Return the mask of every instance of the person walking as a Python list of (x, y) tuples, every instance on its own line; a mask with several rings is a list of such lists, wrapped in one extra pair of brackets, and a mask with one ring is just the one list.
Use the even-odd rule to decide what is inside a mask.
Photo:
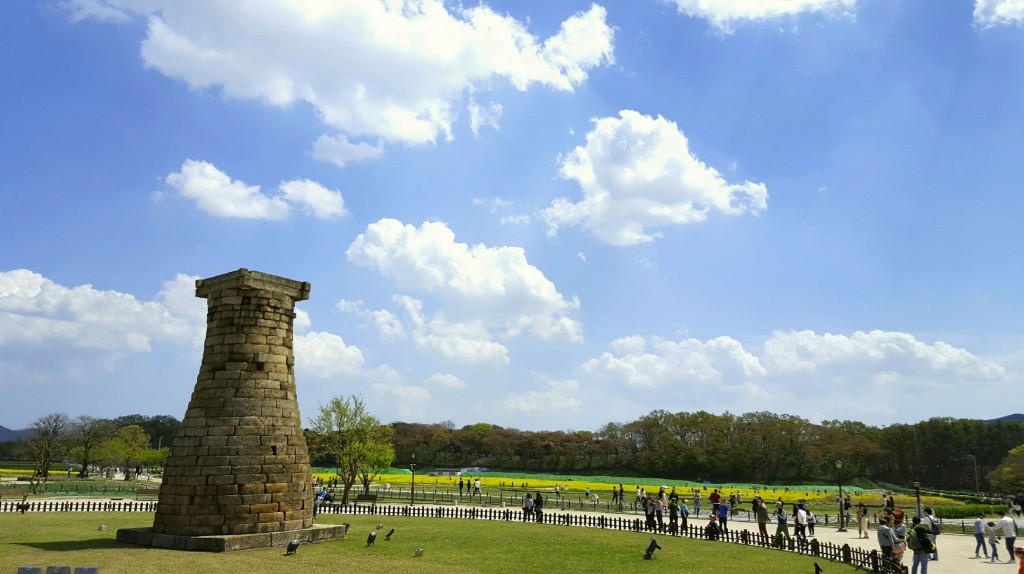
[(679, 506), (680, 515), (681, 521), (681, 529), (685, 532), (688, 526), (688, 517), (690, 512), (687, 504), (688, 500), (685, 498), (683, 498)]
[(877, 539), (881, 549), (884, 558), (890, 559), (894, 558), (893, 549), (896, 543), (896, 536), (890, 526), (890, 517), (883, 517), (877, 531)]
[(776, 509), (775, 514), (777, 521), (776, 537), (783, 535), (787, 540), (791, 540), (788, 528), (788, 520), (784, 508), (784, 504), (779, 500), (776, 504)]
[(990, 562), (999, 562), (998, 551), (999, 541), (1002, 531), (1001, 527), (994, 522), (990, 521), (984, 531), (991, 548), (991, 555)]
[(931, 556), (931, 560), (938, 560), (938, 554), (937, 537), (940, 533), (940, 525), (941, 523), (935, 515), (934, 517), (933, 510), (929, 507), (924, 508), (925, 518), (922, 523), (928, 522), (931, 532), (930, 540), (933, 546), (933, 551)]
[(718, 516), (722, 532), (724, 533), (728, 532), (727, 524), (729, 516), (730, 510), (727, 504), (719, 504), (718, 509)]
[(911, 532), (908, 536), (909, 543), (913, 554), (913, 564), (911, 574), (927, 574), (930, 559), (929, 555), (930, 545), (928, 541), (928, 530), (922, 525), (920, 517), (915, 516), (912, 520), (912, 528)]
[(757, 498), (756, 501), (755, 514), (760, 536), (763, 542), (768, 542), (767, 524), (769, 515), (764, 502), (762, 498)]
[(543, 523), (543, 509), (544, 501), (540, 492), (538, 491), (535, 496), (534, 500), (533, 511), (535, 517), (535, 521), (539, 523)]
[(861, 502), (858, 507), (857, 518), (858, 516), (858, 538), (868, 539), (868, 509), (864, 502)]
[(804, 509), (800, 503), (793, 505), (793, 510), (795, 537), (802, 542), (807, 542), (806, 532), (807, 522), (807, 513)]
[(973, 531), (976, 541), (975, 558), (980, 558), (979, 549), (983, 552), (985, 558), (989, 558), (985, 537), (985, 527), (984, 514), (979, 514), (974, 523)]
[(1000, 512), (1001, 517), (999, 524), (1003, 531), (1003, 536), (1006, 547), (1009, 554), (1008, 563), (1012, 563), (1016, 560), (1014, 558), (1015, 550), (1014, 545), (1016, 537), (1016, 525), (1012, 517), (1004, 512)]

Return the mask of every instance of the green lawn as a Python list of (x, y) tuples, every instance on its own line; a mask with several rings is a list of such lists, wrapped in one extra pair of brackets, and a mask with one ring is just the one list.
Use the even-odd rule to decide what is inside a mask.
[[(661, 549), (650, 562), (641, 559), (650, 535), (575, 527), (469, 520), (331, 515), (318, 516), (318, 523), (351, 523), (347, 540), (302, 546), (294, 556), (284, 556), (283, 548), (263, 549), (221, 554), (196, 553), (137, 547), (117, 543), (115, 533), (118, 528), (150, 526), (151, 513), (5, 513), (0, 516), (0, 572), (15, 572), (19, 566), (99, 566), (101, 574), (184, 574), (193, 572), (235, 574), (333, 571), (411, 574), (420, 572), (524, 574), (534, 572), (623, 573), (632, 571), (686, 573), (752, 572), (760, 574), (814, 572), (813, 558), (788, 553), (721, 543), (657, 536)], [(827, 574), (855, 572), (850, 566), (819, 561)], [(373, 547), (366, 546), (366, 536), (380, 521), (384, 524)], [(391, 541), (383, 541), (390, 528), (397, 530)], [(415, 548), (425, 548), (424, 557), (414, 557)], [(98, 530), (101, 524), (108, 526), (106, 532)]]

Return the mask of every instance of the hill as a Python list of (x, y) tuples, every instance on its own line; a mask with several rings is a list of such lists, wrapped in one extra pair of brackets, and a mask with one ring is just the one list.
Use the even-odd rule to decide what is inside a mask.
[(12, 430), (2, 426), (0, 426), (0, 442), (12, 441), (17, 440), (27, 431), (24, 430)]
[(1017, 422), (1024, 422), (1024, 414), (1018, 413), (1008, 415), (995, 419), (984, 421), (990, 423)]

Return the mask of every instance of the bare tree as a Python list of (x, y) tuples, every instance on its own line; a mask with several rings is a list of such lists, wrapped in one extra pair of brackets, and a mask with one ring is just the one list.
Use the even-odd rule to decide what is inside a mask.
[(47, 482), (51, 465), (61, 459), (66, 451), (66, 432), (69, 426), (69, 419), (67, 415), (62, 413), (52, 413), (35, 420), (29, 429), (29, 434), (25, 441), (25, 451), (34, 463), (34, 473), (30, 484), (33, 493), (37, 493), (39, 486)]
[(78, 417), (71, 422), (71, 439), (74, 445), (68, 456), (82, 465), (78, 475), (81, 479), (89, 476), (89, 467), (96, 462), (95, 452), (98, 445), (112, 435), (114, 429), (113, 425), (109, 420), (99, 419), (87, 415), (83, 415)]

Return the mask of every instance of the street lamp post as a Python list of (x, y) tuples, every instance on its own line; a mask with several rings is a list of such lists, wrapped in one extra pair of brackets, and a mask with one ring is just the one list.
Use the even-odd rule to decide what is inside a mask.
[(922, 510), (920, 496), (920, 482), (916, 481), (913, 484), (915, 490), (916, 500), (916, 504), (917, 516), (922, 516)]
[(412, 463), (410, 464), (410, 468), (412, 473), (411, 492), (411, 498), (410, 505), (415, 505), (415, 472), (416, 468), (415, 459), (415, 452), (412, 455)]
[(977, 493), (980, 493), (980, 486), (979, 482), (977, 466), (976, 457), (969, 454), (965, 456), (972, 461), (974, 472), (975, 484)]
[(842, 477), (841, 473), (842, 465), (842, 460), (836, 460), (835, 465), (837, 469), (838, 481), (838, 491), (839, 499), (838, 503), (839, 513), (839, 527), (837, 532), (846, 532), (845, 521), (844, 522), (845, 515), (844, 498), (842, 488)]

